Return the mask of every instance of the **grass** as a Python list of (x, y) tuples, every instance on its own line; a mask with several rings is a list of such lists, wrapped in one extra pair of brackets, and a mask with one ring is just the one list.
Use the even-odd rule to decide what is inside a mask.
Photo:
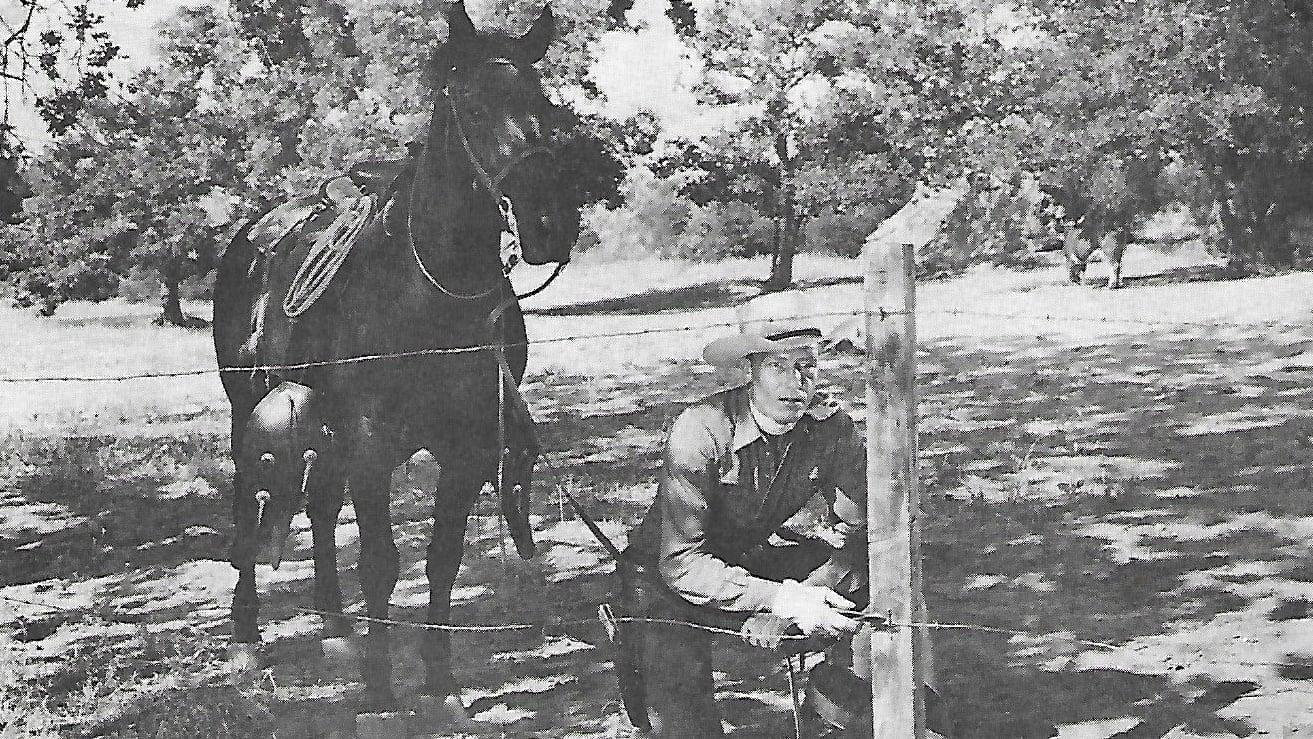
[[(1241, 281), (1177, 282), (1192, 254), (1129, 253), (1129, 287), (1119, 293), (1068, 285), (1061, 267), (1023, 274), (983, 270), (952, 281), (920, 286), (918, 321), (927, 598), (935, 619), (1025, 629), (1030, 637), (947, 630), (934, 636), (940, 683), (966, 737), (1218, 736), (1313, 731), (1306, 670), (1264, 667), (1263, 661), (1298, 663), (1312, 632), (1306, 599), (1313, 527), (1307, 458), (1313, 432), (1306, 315), (1313, 304), (1313, 275), (1296, 274)], [(354, 675), (321, 662), (312, 619), (293, 610), (309, 603), (308, 523), (298, 518), (296, 545), (278, 575), (262, 569), (267, 668), (255, 683), (232, 683), (221, 658), (234, 573), (226, 562), (227, 408), (212, 376), (110, 385), (0, 385), (0, 554), (0, 596), (72, 609), (67, 613), (0, 600), (0, 731), (22, 735), (192, 736), (258, 736), (351, 727), (358, 698)], [(650, 502), (663, 430), (682, 407), (727, 379), (698, 365), (695, 356), (714, 329), (610, 340), (604, 346), (552, 344), (536, 347), (524, 389), (560, 475), (540, 467), (534, 514), (542, 553), (533, 563), (502, 562), (494, 500), (483, 500), (471, 521), (456, 594), (458, 622), (483, 623), (591, 619), (608, 592), (609, 563), (552, 488), (563, 484), (620, 540)], [(611, 736), (617, 711), (606, 643), (597, 628), (581, 626), (551, 632), (456, 638), (457, 670), (474, 712), (517, 736)], [(670, 262), (591, 265), (585, 258), (529, 308), (533, 337), (691, 325), (730, 319), (729, 307), (766, 271), (760, 260), (701, 266)], [(150, 326), (156, 308), (114, 303), (43, 320), (19, 314), (0, 324), (0, 340), (44, 348), (15, 358), (2, 374), (103, 373), (209, 365), (208, 334)], [(772, 657), (726, 644), (717, 649), (723, 710), (736, 738), (779, 736), (790, 730), (784, 679)], [(429, 531), (431, 464), (420, 459), (396, 477), (394, 516), (403, 563), (393, 616), (419, 619), (426, 591), (422, 555)], [(846, 308), (860, 304), (855, 261), (805, 256), (797, 271), (821, 304)], [(856, 417), (864, 417), (861, 356), (840, 353), (826, 360), (827, 379)], [(412, 699), (420, 673), (415, 635), (399, 631), (395, 651), (403, 701)], [(355, 526), (349, 505), (339, 528), (346, 595), (357, 600)], [(1114, 652), (1082, 646), (1072, 636), (1125, 645)], [(957, 316), (953, 307), (1024, 317)], [(1272, 332), (1264, 321), (1295, 323)], [(1052, 321), (1045, 314), (1093, 320)]]

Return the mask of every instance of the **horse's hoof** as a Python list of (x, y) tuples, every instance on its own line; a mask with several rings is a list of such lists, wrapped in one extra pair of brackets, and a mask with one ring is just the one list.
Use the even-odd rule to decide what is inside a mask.
[(260, 668), (259, 649), (258, 643), (231, 643), (227, 649), (227, 659), (229, 670), (237, 675), (247, 675), (255, 672)]
[(397, 711), (399, 703), (391, 689), (372, 689), (367, 687), (362, 697), (359, 711), (364, 714), (387, 714)]
[(390, 713), (367, 713), (357, 714), (355, 718), (356, 734), (360, 739), (406, 739), (410, 736), (409, 715), (404, 713), (388, 712)]
[(349, 660), (353, 663), (358, 660), (360, 655), (358, 647), (352, 639), (344, 636), (322, 638), (320, 642), (322, 655), (326, 660), (341, 662)]
[(427, 695), (420, 697), (418, 710), (419, 724), (419, 733), (428, 734), (463, 733), (468, 734), (491, 733), (500, 733), (500, 727), (477, 721), (470, 717), (466, 708), (457, 695), (435, 696)]
[(328, 710), (310, 715), (309, 728), (310, 736), (319, 739), (354, 739), (357, 734), (356, 716), (353, 712)]

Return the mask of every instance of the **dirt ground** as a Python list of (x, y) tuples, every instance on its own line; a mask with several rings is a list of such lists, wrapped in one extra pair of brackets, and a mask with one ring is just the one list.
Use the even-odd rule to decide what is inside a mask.
[[(963, 737), (1195, 738), (1313, 735), (1313, 400), (1313, 274), (1227, 282), (1147, 253), (1128, 259), (1129, 288), (1115, 293), (1064, 284), (1060, 269), (1021, 274), (985, 273), (923, 287), (919, 371), (926, 595), (933, 621), (1003, 628), (1023, 634), (945, 628), (934, 633), (937, 679)], [(316, 618), (294, 610), (310, 604), (309, 524), (301, 517), (292, 558), (277, 573), (261, 569), (266, 667), (254, 681), (234, 681), (222, 659), (234, 572), (226, 562), (227, 413), (213, 377), (161, 382), (147, 390), (117, 386), (6, 386), (0, 447), (0, 597), (0, 682), (0, 722), (6, 735), (255, 736), (275, 727), (279, 737), (323, 736), (352, 726), (360, 691), (350, 662), (321, 656)], [(456, 594), (456, 623), (542, 623), (542, 631), (458, 635), (456, 668), (474, 715), (516, 737), (610, 737), (621, 723), (605, 637), (595, 624), (551, 628), (554, 622), (591, 619), (605, 596), (610, 562), (554, 491), (567, 485), (619, 540), (650, 503), (662, 432), (682, 407), (726, 380), (691, 359), (706, 336), (688, 332), (671, 341), (614, 339), (605, 347), (554, 348), (537, 355), (524, 389), (561, 477), (542, 470), (534, 507), (541, 555), (529, 564), (502, 553), (494, 500), (482, 501), (471, 522)], [(24, 356), (11, 374), (193, 366), (205, 361), (205, 334), (157, 333), (146, 314), (89, 310), (39, 324), (21, 318), (28, 341), (83, 349), (77, 361)], [(723, 306), (749, 287), (735, 275), (641, 290), (635, 300), (610, 301), (594, 286), (555, 299), (529, 318), (534, 337), (727, 319)], [(722, 641), (717, 652), (719, 698), (731, 737), (792, 736), (786, 677), (778, 660), (740, 643)], [(434, 469), (419, 457), (394, 476), (394, 510), (403, 570), (393, 617), (421, 621), (427, 586), (423, 570)], [(858, 419), (863, 415), (862, 357), (838, 353), (825, 361), (826, 381)], [(396, 651), (402, 699), (413, 704), (420, 673), (416, 635), (398, 630)], [(806, 277), (827, 305), (854, 307), (859, 288), (851, 277), (831, 272)], [(338, 529), (347, 596), (357, 602), (355, 525), (348, 505)], [(590, 273), (577, 286), (604, 284)]]

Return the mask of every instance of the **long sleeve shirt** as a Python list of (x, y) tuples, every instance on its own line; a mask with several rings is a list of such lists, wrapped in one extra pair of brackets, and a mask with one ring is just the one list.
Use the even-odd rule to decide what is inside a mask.
[(780, 584), (754, 575), (741, 565), (745, 556), (768, 540), (781, 525), (819, 496), (824, 503), (829, 523), (850, 534), (865, 529), (866, 451), (850, 417), (821, 395), (793, 428), (777, 437), (763, 433), (751, 416), (748, 385), (723, 391), (688, 408), (677, 418), (669, 433), (657, 494), (649, 512), (632, 537), (631, 557), (656, 568), (666, 585), (692, 604), (737, 612), (766, 611)]

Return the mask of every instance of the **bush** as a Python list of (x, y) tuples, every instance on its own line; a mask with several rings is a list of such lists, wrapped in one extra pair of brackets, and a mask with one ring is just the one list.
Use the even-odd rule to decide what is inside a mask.
[(972, 265), (982, 264), (1019, 269), (1031, 269), (1045, 264), (1038, 256), (1032, 235), (1037, 229), (1034, 204), (1020, 189), (986, 181), (976, 183), (949, 214), (937, 236), (922, 249), (918, 256), (918, 276), (924, 279), (943, 279), (959, 274)]
[(680, 194), (687, 176), (659, 177), (646, 168), (638, 167), (629, 172), (622, 187), (623, 205), (616, 208), (597, 206), (586, 209), (582, 215), (581, 234), (579, 244), (580, 251), (591, 250), (597, 258), (620, 260), (640, 256), (673, 257), (679, 252), (679, 242), (693, 211), (693, 206)]
[(825, 209), (809, 219), (804, 228), (803, 250), (853, 258), (860, 256), (867, 237), (879, 226), (882, 221), (893, 213), (893, 209), (885, 202), (852, 205), (840, 212), (832, 208)]
[(736, 257), (746, 257), (771, 252), (774, 225), (750, 205), (742, 202), (712, 202), (694, 209), (679, 240), (676, 255), (682, 258), (698, 261), (713, 261)]

